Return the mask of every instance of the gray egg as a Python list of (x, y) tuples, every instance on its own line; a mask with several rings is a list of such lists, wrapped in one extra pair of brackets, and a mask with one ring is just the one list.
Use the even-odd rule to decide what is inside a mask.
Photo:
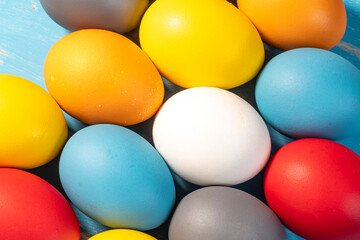
[(43, 7), (49, 16), (56, 22), (63, 27), (73, 31), (74, 30), (87, 29), (92, 28), (109, 30), (120, 33), (125, 33), (132, 30), (138, 26), (143, 15), (149, 4), (149, 0), (40, 0)]
[(266, 205), (256, 198), (240, 190), (228, 187), (205, 187), (191, 193), (182, 199), (175, 211), (170, 223), (169, 232), (169, 240), (279, 240), (286, 239), (285, 231), (280, 221), (274, 213)]

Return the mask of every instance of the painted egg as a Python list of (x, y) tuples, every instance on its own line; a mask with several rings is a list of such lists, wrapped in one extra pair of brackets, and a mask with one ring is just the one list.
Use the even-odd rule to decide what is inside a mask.
[(303, 238), (310, 240), (314, 239), (321, 240), (349, 240), (360, 239), (360, 156), (349, 149), (333, 141), (322, 139), (302, 139), (290, 143), (281, 148), (274, 156), (267, 166), (264, 181), (265, 196), (270, 207), (290, 229)]
[(266, 1), (258, 0), (237, 0), (239, 9), (245, 13), (249, 17), (256, 27), (265, 42), (277, 48), (285, 50), (304, 47), (309, 47), (329, 49), (335, 46), (342, 38), (345, 32), (347, 23), (345, 6), (342, 0), (286, 0), (270, 0)]
[(11, 167), (27, 169), (38, 167), (47, 163), (55, 158), (60, 152), (67, 138), (68, 130), (64, 116), (60, 108), (52, 97), (43, 89), (34, 83), (22, 78), (16, 76), (4, 74), (0, 74), (0, 137), (0, 167)]
[(227, 187), (205, 187), (191, 193), (182, 199), (175, 211), (170, 223), (169, 232), (169, 240), (215, 240), (224, 239), (228, 240), (251, 239), (286, 240), (284, 229), (276, 215), (263, 203), (254, 197), (240, 190)]
[(214, 185), (235, 185), (249, 180), (262, 170), (268, 159), (271, 147), (269, 133), (263, 120), (253, 107), (240, 97), (226, 90), (210, 87), (199, 87), (184, 90), (174, 95), (162, 106), (155, 119), (153, 129), (153, 138), (155, 146), (172, 170), (179, 176), (187, 181), (201, 186)]
[(44, 180), (35, 175), (21, 170), (8, 168), (0, 168), (0, 238), (5, 240), (17, 240), (21, 239), (32, 240), (80, 240), (80, 229), (78, 221), (75, 214), (70, 205), (62, 195), (52, 186)]
[(105, 1), (89, 0), (40, 0), (41, 3), (44, 9), (53, 20), (60, 25), (70, 30), (91, 29), (105, 29), (121, 33), (125, 33), (130, 31), (137, 27), (139, 24), (143, 14), (149, 5), (149, 0), (109, 0)]
[(228, 89), (244, 84), (254, 78), (262, 66), (264, 59), (264, 48), (258, 32), (248, 18), (229, 2), (222, 0), (209, 1), (205, 0), (175, 0), (171, 1), (165, 0), (157, 0), (147, 10), (141, 22), (139, 37), (142, 49), (147, 53), (165, 78), (179, 86), (187, 88), (203, 86), (218, 87)]
[(174, 204), (175, 196), (175, 188), (171, 174), (165, 162), (151, 144), (134, 132), (124, 127), (108, 124), (100, 124), (84, 128), (73, 135), (66, 144), (61, 155), (59, 168), (61, 182), (68, 197), (82, 212), (100, 223), (113, 228), (128, 228), (142, 230), (148, 230), (157, 227), (165, 221), (170, 213)]
[(297, 138), (315, 137), (336, 140), (345, 138), (360, 134), (360, 71), (348, 61), (332, 52), (320, 49), (308, 48), (301, 48), (288, 51), (276, 56), (265, 66), (258, 79), (255, 92), (256, 101), (261, 114), (270, 125), (280, 132), (291, 138), (299, 139)]
[(50, 93), (68, 114), (83, 122), (90, 124), (108, 123), (126, 126), (142, 122), (154, 115), (162, 103), (164, 95), (164, 86), (160, 75), (148, 56), (135, 44), (120, 34), (104, 30), (89, 29), (71, 33), (58, 41), (50, 50), (45, 61), (44, 70), (45, 82)]
[(125, 229), (113, 229), (115, 230), (111, 230), (100, 233), (90, 238), (89, 240), (155, 240), (157, 239), (149, 235), (135, 230)]

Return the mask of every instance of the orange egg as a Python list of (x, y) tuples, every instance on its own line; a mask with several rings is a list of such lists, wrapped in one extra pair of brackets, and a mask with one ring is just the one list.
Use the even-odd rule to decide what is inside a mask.
[(346, 12), (344, 4), (342, 0), (265, 0), (237, 0), (239, 9), (243, 11), (251, 20), (257, 28), (263, 40), (270, 45), (283, 50), (286, 50), (303, 47), (312, 47), (325, 49), (329, 49), (335, 46), (341, 39), (345, 33), (346, 25)]
[(162, 103), (164, 96), (164, 86), (160, 74), (146, 54), (134, 43), (120, 34), (104, 30), (88, 29), (71, 33), (59, 40), (50, 50), (45, 61), (44, 70), (45, 82), (50, 93), (67, 113), (83, 122), (90, 124), (109, 123), (126, 126), (136, 124), (146, 120), (155, 114)]

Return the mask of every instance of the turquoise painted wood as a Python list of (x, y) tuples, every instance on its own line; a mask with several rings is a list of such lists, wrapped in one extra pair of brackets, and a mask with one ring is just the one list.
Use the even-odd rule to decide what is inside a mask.
[[(43, 66), (47, 53), (53, 44), (62, 37), (69, 33), (69, 31), (59, 26), (48, 17), (40, 4), (39, 0), (0, 0), (0, 73), (4, 73), (16, 75), (27, 79), (37, 84), (46, 89), (43, 77)], [(344, 0), (348, 15), (348, 24), (345, 36), (341, 42), (335, 47), (331, 51), (339, 54), (347, 59), (360, 68), (360, 0)], [(95, 234), (110, 229), (89, 218), (74, 207), (81, 226), (83, 240), (87, 239)], [(41, 176), (47, 176), (47, 180), (54, 183), (57, 188), (62, 191), (60, 184), (58, 183), (57, 168), (56, 160), (51, 163), (32, 171)], [(166, 239), (168, 222), (159, 228), (148, 232), (159, 240)], [(253, 88), (253, 82), (232, 90), (242, 95), (248, 96), (248, 100), (253, 101), (252, 92), (249, 96), (249, 90)], [(65, 114), (69, 126), (71, 130), (76, 131), (84, 127), (85, 124)], [(267, 46), (267, 56), (271, 57), (279, 53), (280, 51)], [(287, 236), (289, 240), (302, 240), (286, 228)], [(137, 33), (136, 30), (126, 36), (138, 43)], [(173, 91), (171, 84), (167, 84), (167, 96), (171, 95)], [(134, 126), (135, 130), (144, 131), (141, 127)]]
[(345, 5), (347, 13), (347, 26), (345, 34), (342, 40), (338, 45), (330, 50), (346, 58), (356, 66), (360, 69), (360, 10), (360, 0), (344, 0)]
[[(52, 45), (62, 37), (70, 32), (58, 25), (50, 19), (42, 8), (38, 0), (0, 0), (0, 73), (5, 73), (19, 76), (29, 80), (37, 84), (46, 89), (43, 76), (43, 66), (46, 56)], [(69, 127), (75, 132), (87, 125), (73, 118), (65, 113), (65, 116)]]

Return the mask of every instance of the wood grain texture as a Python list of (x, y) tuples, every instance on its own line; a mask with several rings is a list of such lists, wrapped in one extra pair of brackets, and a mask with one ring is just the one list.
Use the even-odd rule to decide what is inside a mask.
[[(0, 0), (0, 73), (4, 73), (16, 75), (27, 79), (45, 88), (43, 76), (43, 66), (46, 56), (52, 45), (62, 37), (69, 33), (69, 31), (59, 26), (49, 18), (41, 6), (39, 0)], [(348, 15), (348, 24), (345, 36), (341, 42), (334, 48), (330, 50), (336, 52), (350, 61), (358, 67), (360, 67), (360, 0), (344, 0)], [(58, 175), (58, 158), (53, 161), (39, 168), (29, 171), (45, 179), (57, 188), (64, 194)], [(110, 229), (102, 225), (89, 218), (74, 207), (81, 226), (83, 240), (87, 239), (95, 234)], [(236, 88), (230, 90), (242, 97), (256, 108), (254, 96), (255, 80)], [(137, 132), (150, 142), (152, 143), (152, 137), (151, 133), (153, 118), (147, 121), (129, 128)], [(167, 230), (169, 222), (168, 221), (158, 228), (147, 232), (151, 235), (160, 240), (167, 240)], [(182, 89), (170, 83), (165, 80), (165, 99)], [(86, 125), (69, 116), (66, 116), (67, 122), (70, 128), (75, 131)], [(266, 52), (267, 60), (281, 52), (266, 45)], [(125, 35), (139, 45), (138, 34), (138, 29), (135, 30)], [(287, 230), (288, 239), (293, 240), (298, 240), (302, 239)], [(177, 198), (177, 203), (184, 195), (179, 192)], [(235, 4), (235, 0), (230, 1)]]
[[(38, 0), (0, 0), (0, 54), (0, 72), (19, 76), (27, 79), (37, 84), (46, 89), (43, 76), (43, 66), (46, 56), (52, 45), (62, 37), (70, 32), (55, 23), (50, 19), (42, 8)], [(86, 125), (66, 114), (65, 115), (68, 124), (71, 129), (76, 130), (83, 128)]]
[(336, 53), (342, 56), (351, 62), (360, 69), (360, 0), (344, 0), (345, 5), (347, 13), (347, 26), (345, 34), (341, 41), (338, 45), (331, 49), (331, 51)]

